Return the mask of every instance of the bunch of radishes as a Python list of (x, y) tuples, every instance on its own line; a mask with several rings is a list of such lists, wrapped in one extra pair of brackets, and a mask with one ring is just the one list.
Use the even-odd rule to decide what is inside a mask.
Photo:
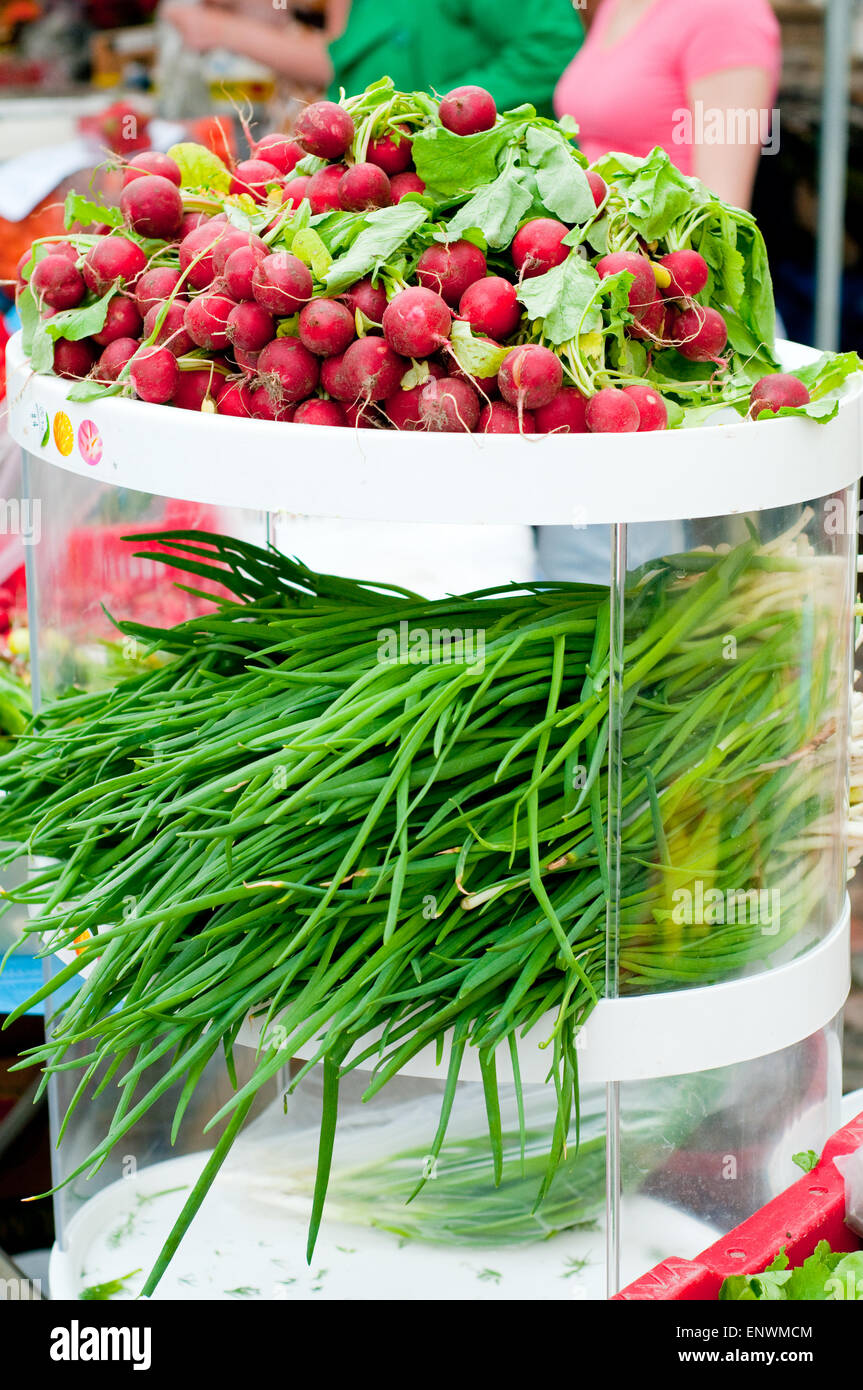
[[(369, 142), (361, 162), (349, 162), (357, 131), (346, 107), (325, 100), (305, 108), (292, 135), (266, 134), (232, 171), (228, 198), (245, 195), (271, 217), (255, 232), (231, 223), (228, 211), (191, 211), (196, 198), (184, 198), (181, 168), (169, 155), (140, 153), (126, 167), (120, 207), (127, 230), (104, 226), (100, 235), (53, 243), (34, 267), (28, 283), (43, 318), (113, 292), (103, 326), (87, 338), (56, 340), (53, 364), (58, 375), (130, 388), (140, 400), (200, 411), (304, 424), (497, 433), (629, 432), (665, 429), (669, 418), (662, 394), (650, 384), (605, 385), (588, 398), (568, 380), (561, 355), (536, 340), (517, 293), (520, 283), (561, 265), (573, 251), (566, 240), (571, 228), (557, 218), (531, 216), (518, 228), (507, 254), (490, 268), (484, 252), (469, 239), (433, 242), (418, 254), (409, 284), (388, 293), (382, 279), (362, 278), (337, 297), (317, 292), (310, 265), (288, 250), (273, 249), (266, 234), (287, 224), (305, 199), (313, 217), (339, 211), (361, 215), (425, 191), (413, 166), (411, 128), (401, 124)], [(652, 349), (672, 347), (694, 362), (725, 366), (726, 324), (720, 312), (695, 300), (708, 282), (708, 264), (695, 249), (676, 250), (653, 261), (646, 248), (603, 255), (594, 267), (601, 279), (624, 272), (632, 276), (627, 333)], [(498, 117), (493, 98), (481, 88), (464, 87), (439, 102), (438, 119), (447, 130), (465, 138), (494, 128)], [(797, 379), (777, 374), (752, 388), (753, 412), (806, 402), (809, 394)], [(481, 376), (464, 371), (452, 338), (456, 319), (493, 353), (495, 369)], [(594, 203), (602, 209), (610, 191), (601, 176), (587, 172)], [(309, 156), (325, 162), (310, 173), (294, 173)]]

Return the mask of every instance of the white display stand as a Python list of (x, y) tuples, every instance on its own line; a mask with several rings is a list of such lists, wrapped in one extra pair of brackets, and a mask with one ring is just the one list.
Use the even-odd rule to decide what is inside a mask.
[[(656, 435), (445, 435), (311, 426), (219, 417), (107, 397), (84, 404), (67, 401), (69, 382), (32, 373), (17, 334), (7, 348), (10, 432), (27, 452), (74, 473), (148, 493), (215, 505), (334, 518), (433, 523), (551, 525), (634, 523), (726, 515), (801, 502), (853, 484), (860, 472), (862, 375), (848, 384), (826, 448), (819, 446), (820, 424), (792, 418), (752, 423), (729, 411), (699, 431), (678, 430)], [(58, 410), (68, 416), (74, 441), (70, 453), (61, 454), (52, 429)], [(783, 364), (792, 368), (818, 356), (814, 350), (781, 343)], [(85, 422), (92, 422), (100, 442), (82, 453), (78, 437)], [(772, 449), (762, 447), (768, 430)]]
[[(7, 348), (10, 431), (25, 453), (80, 476), (148, 494), (258, 512), (349, 520), (474, 525), (619, 525), (730, 515), (800, 503), (854, 486), (863, 466), (863, 375), (845, 384), (837, 417), (827, 428), (802, 418), (753, 423), (727, 411), (703, 428), (652, 435), (483, 436), (326, 428), (216, 417), (112, 398), (83, 403), (68, 402), (69, 382), (32, 374), (17, 337)], [(840, 1012), (850, 986), (848, 904), (828, 936), (795, 958), (722, 985), (599, 1002), (580, 1037), (580, 1081), (614, 1083), (710, 1070), (774, 1053), (825, 1028)], [(149, 1263), (183, 1196), (159, 1196), (165, 1189), (192, 1183), (202, 1156), (191, 1155), (146, 1169), (133, 1181), (113, 1184), (88, 1202), (69, 1225), (67, 1251), (55, 1251), (51, 1274), (54, 1296), (74, 1297), (86, 1284), (117, 1275), (116, 1251), (107, 1246), (112, 1222), (119, 1227), (152, 1196), (153, 1231), (130, 1252), (129, 1269)], [(453, 1251), (417, 1247), (417, 1293), (406, 1292), (404, 1252), (391, 1263), (382, 1233), (334, 1227), (322, 1239), (315, 1265), (338, 1264), (349, 1284), (357, 1277), (337, 1247), (359, 1245), (380, 1284), (368, 1297), (429, 1297), (430, 1278), (447, 1284), (447, 1297), (572, 1297), (533, 1267), (523, 1248), (511, 1252), (511, 1268), (500, 1251), (469, 1252), (453, 1286)], [(183, 1262), (169, 1272), (160, 1297), (231, 1297), (235, 1285), (266, 1281), (266, 1270), (243, 1231), (257, 1230), (254, 1198), (219, 1180), (210, 1197), (189, 1262), (207, 1271), (199, 1290), (182, 1286)], [(241, 1281), (212, 1271), (213, 1220), (243, 1248)], [(519, 1049), (524, 1081), (545, 1081), (551, 1058), (539, 1045), (551, 1031), (538, 1027)], [(341, 1274), (326, 1291), (314, 1288), (305, 1269), (302, 1290), (279, 1294), (275, 1277), (261, 1297), (346, 1297)], [(299, 1250), (307, 1210), (279, 1213), (279, 1241)], [(430, 1049), (405, 1067), (406, 1074), (442, 1078), (446, 1071), (446, 1049), (439, 1065)], [(697, 1222), (673, 1240), (681, 1253), (707, 1245), (711, 1233)], [(484, 1288), (474, 1266), (512, 1271), (512, 1290)], [(780, 343), (783, 366), (796, 367), (818, 356), (812, 349)], [(260, 1043), (260, 1023), (250, 1018), (238, 1041), (252, 1047)], [(670, 1210), (648, 1201), (646, 1224), (671, 1220)], [(479, 1079), (477, 1060), (468, 1048), (462, 1079)], [(647, 1242), (626, 1278), (651, 1263)], [(590, 1256), (580, 1235), (574, 1236), (573, 1257)], [(595, 1235), (597, 1281), (603, 1237)], [(595, 1297), (598, 1285), (589, 1274), (586, 1297)]]

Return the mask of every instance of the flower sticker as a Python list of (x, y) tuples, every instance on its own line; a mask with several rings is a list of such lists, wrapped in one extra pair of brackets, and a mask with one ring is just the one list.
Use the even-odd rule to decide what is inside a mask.
[(86, 463), (92, 466), (98, 465), (102, 459), (103, 445), (97, 425), (91, 420), (85, 419), (79, 427), (77, 436), (78, 448), (82, 458)]

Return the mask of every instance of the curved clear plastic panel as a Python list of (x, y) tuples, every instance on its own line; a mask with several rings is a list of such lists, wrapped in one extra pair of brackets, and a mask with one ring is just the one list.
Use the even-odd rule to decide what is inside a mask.
[(618, 668), (612, 670), (612, 735), (619, 747), (611, 783), (610, 856), (619, 881), (609, 920), (609, 992), (628, 994), (703, 986), (781, 964), (824, 937), (838, 922), (844, 905), (848, 741), (855, 573), (856, 491), (851, 490), (804, 504), (743, 516), (703, 519), (646, 538), (638, 526), (617, 527), (619, 571), (613, 579), (621, 630)]
[[(819, 1152), (840, 1123), (841, 1079), (841, 1015), (815, 1034), (783, 1050), (736, 1065), (664, 1079), (662, 1086), (663, 1127), (656, 1128), (649, 1103), (652, 1088), (630, 1083), (619, 1086), (619, 1138), (622, 1179), (620, 1209), (620, 1287), (670, 1255), (690, 1259), (747, 1218), (802, 1176), (793, 1156)], [(636, 1271), (630, 1254), (645, 1237), (647, 1204), (660, 1207), (664, 1217), (651, 1225), (652, 1259)], [(685, 1039), (681, 1039), (681, 1057), (685, 1056)]]

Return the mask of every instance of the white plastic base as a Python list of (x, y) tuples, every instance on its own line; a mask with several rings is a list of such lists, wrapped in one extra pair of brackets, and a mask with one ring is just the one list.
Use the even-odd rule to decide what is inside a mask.
[[(279, 1200), (256, 1197), (243, 1175), (220, 1175), (154, 1295), (159, 1300), (216, 1300), (237, 1299), (373, 1301), (456, 1300), (594, 1300), (604, 1298), (605, 1238), (601, 1231), (564, 1232), (550, 1239), (520, 1246), (455, 1248), (422, 1244), (369, 1228), (325, 1221), (310, 1267), (305, 1258), (309, 1204), (303, 1199), (286, 1196)], [(102, 1190), (79, 1210), (66, 1229), (66, 1248), (53, 1247), (49, 1275), (52, 1300), (78, 1300), (85, 1288), (129, 1275), (117, 1300), (136, 1297), (207, 1156), (194, 1154), (153, 1165)], [(622, 1272), (624, 1283), (636, 1277), (668, 1249), (690, 1256), (717, 1238), (718, 1230), (651, 1199), (635, 1196), (627, 1206), (628, 1227), (638, 1231), (638, 1241), (627, 1249)]]

